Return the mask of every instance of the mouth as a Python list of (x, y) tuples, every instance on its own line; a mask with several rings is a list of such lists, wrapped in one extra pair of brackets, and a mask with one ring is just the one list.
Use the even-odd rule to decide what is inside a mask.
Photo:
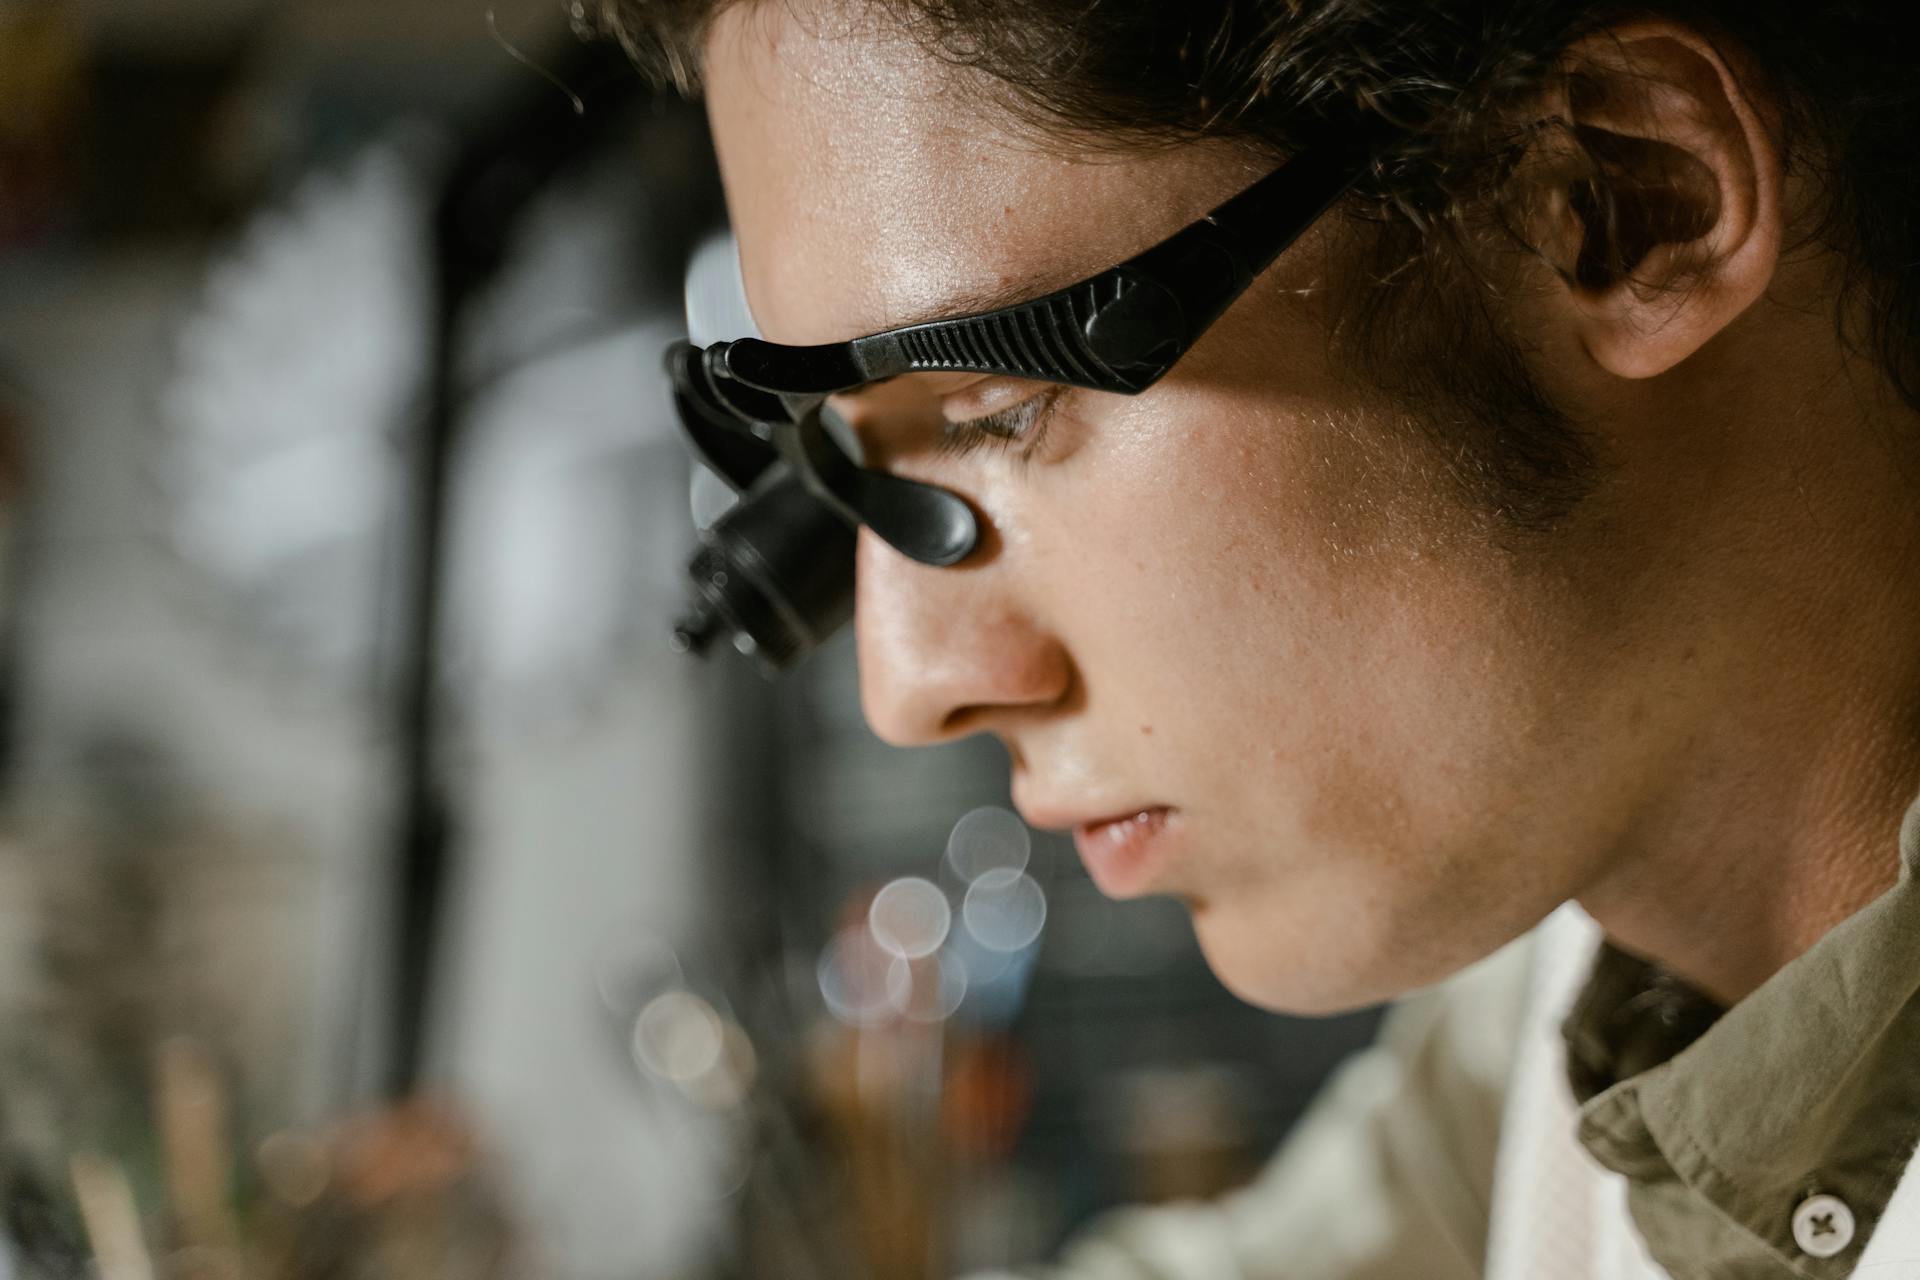
[(1029, 819), (1036, 827), (1070, 830), (1075, 848), (1095, 885), (1108, 897), (1119, 899), (1138, 897), (1152, 891), (1171, 855), (1171, 847), (1180, 825), (1177, 811), (1165, 805), (1150, 805), (1099, 818), (1065, 817), (1047, 821), (1041, 814)]

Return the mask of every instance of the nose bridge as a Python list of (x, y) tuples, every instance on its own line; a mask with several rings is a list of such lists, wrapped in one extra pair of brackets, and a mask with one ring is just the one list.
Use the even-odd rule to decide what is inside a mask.
[(1038, 708), (1061, 700), (1071, 677), (1066, 650), (1020, 598), (1010, 567), (998, 559), (977, 567), (939, 569), (912, 562), (863, 529), (857, 557), (856, 624), (862, 700), (868, 722), (878, 736), (894, 745), (926, 745), (993, 727), (995, 718), (1016, 710)]

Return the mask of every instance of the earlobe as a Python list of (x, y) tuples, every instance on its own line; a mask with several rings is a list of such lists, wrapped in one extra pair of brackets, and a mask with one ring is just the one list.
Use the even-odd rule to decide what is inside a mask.
[(1555, 106), (1569, 127), (1568, 151), (1578, 164), (1556, 163), (1557, 190), (1546, 192), (1532, 226), (1542, 253), (1558, 268), (1566, 291), (1564, 301), (1583, 348), (1599, 367), (1619, 378), (1660, 376), (1692, 356), (1764, 295), (1775, 274), (1782, 244), (1782, 175), (1778, 147), (1765, 115), (1720, 50), (1699, 33), (1670, 23), (1615, 28), (1569, 49), (1566, 83)]

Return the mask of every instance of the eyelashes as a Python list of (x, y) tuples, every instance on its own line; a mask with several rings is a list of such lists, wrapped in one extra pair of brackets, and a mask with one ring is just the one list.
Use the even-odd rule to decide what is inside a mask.
[(985, 449), (1007, 450), (1018, 446), (1021, 461), (1030, 459), (1044, 439), (1047, 427), (1066, 388), (1056, 384), (1020, 403), (990, 415), (945, 425), (939, 447), (942, 456), (964, 456)]

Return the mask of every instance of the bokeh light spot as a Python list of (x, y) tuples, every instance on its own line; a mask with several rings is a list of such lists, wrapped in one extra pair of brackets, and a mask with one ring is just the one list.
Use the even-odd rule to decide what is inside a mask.
[(860, 924), (844, 930), (834, 938), (820, 958), (816, 972), (821, 995), (830, 1013), (842, 1022), (856, 1026), (866, 1026), (893, 1016), (888, 997), (888, 972), (894, 957), (881, 948), (866, 925)]
[(706, 1001), (690, 993), (676, 990), (653, 998), (641, 1012), (635, 1024), (632, 1049), (639, 1064), (653, 1076), (678, 1083), (693, 1081), (712, 1071), (724, 1048), (722, 1020)]
[(1020, 951), (1034, 943), (1043, 929), (1047, 914), (1046, 896), (1038, 882), (1025, 873), (1008, 869), (998, 869), (986, 873), (976, 879), (968, 889), (961, 909), (964, 926), (973, 939), (988, 951), (1007, 952)]
[(1018, 873), (1026, 870), (1031, 856), (1031, 833), (1017, 815), (1003, 808), (988, 806), (969, 811), (956, 822), (949, 835), (946, 857), (954, 872), (969, 884), (990, 872), (1004, 870)]
[(916, 877), (904, 877), (887, 884), (875, 897), (869, 910), (869, 926), (878, 945), (892, 956), (914, 961), (932, 955), (945, 941), (951, 925), (951, 908), (943, 892), (930, 881)]

